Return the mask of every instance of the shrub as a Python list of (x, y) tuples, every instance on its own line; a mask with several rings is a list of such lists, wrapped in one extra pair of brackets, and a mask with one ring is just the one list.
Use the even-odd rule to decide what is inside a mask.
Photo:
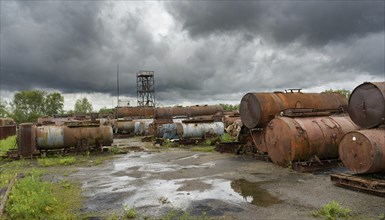
[(331, 220), (343, 218), (348, 218), (351, 211), (350, 209), (345, 209), (340, 206), (339, 203), (333, 200), (334, 201), (332, 201), (324, 206), (319, 210), (312, 213), (312, 215), (316, 217), (320, 217), (326, 220)]

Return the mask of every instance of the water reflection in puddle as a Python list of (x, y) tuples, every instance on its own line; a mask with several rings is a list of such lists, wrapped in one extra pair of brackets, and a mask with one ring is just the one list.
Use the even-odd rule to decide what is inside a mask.
[(265, 183), (263, 182), (250, 182), (244, 179), (239, 179), (231, 182), (231, 188), (236, 192), (242, 196), (248, 203), (259, 206), (266, 207), (271, 205), (276, 204), (282, 203), (282, 201), (277, 198), (273, 196), (266, 190), (262, 188), (261, 189), (261, 184)]

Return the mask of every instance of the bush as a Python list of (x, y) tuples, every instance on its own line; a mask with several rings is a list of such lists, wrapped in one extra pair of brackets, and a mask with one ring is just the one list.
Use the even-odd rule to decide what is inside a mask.
[(66, 166), (74, 164), (76, 162), (76, 158), (72, 157), (60, 157), (58, 158), (39, 158), (38, 161), (38, 165), (41, 166), (46, 167), (60, 165), (64, 165)]

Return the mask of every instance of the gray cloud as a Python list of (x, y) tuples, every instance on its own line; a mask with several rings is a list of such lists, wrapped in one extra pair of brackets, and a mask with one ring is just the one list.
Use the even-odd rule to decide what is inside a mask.
[(252, 91), (270, 91), (291, 88), (302, 88), (306, 89), (323, 88), (327, 85), (348, 85), (350, 89), (363, 80), (384, 79), (384, 2), (306, 1), (233, 1), (139, 2), (79, 1), (1, 1), (0, 51), (1, 71), (1, 91), (15, 91), (35, 88), (59, 90), (64, 93), (99, 93), (116, 95), (116, 64), (120, 64), (120, 95), (136, 97), (136, 72), (143, 69), (155, 71), (156, 98), (159, 102), (178, 104), (187, 100), (193, 103), (239, 101), (244, 93)]
[(167, 4), (167, 8), (171, 14), (183, 24), (183, 28), (187, 30), (192, 37), (203, 37), (212, 34), (243, 32), (258, 36), (262, 36), (267, 38), (272, 37), (276, 42), (283, 43), (287, 43), (296, 40), (302, 40), (309, 44), (322, 45), (332, 41), (341, 41), (351, 37), (359, 37), (371, 32), (380, 32), (384, 30), (384, 1), (250, 1), (226, 1), (218, 3), (217, 1), (185, 1), (183, 2), (172, 2)]

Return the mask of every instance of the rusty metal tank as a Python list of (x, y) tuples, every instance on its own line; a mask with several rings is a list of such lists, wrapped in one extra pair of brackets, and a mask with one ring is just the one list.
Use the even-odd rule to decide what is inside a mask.
[(5, 139), (10, 136), (16, 135), (16, 124), (12, 118), (0, 118), (0, 140)]
[(18, 148), (20, 155), (25, 156), (31, 155), (37, 150), (36, 145), (36, 127), (37, 126), (32, 123), (23, 123), (19, 125), (19, 128), (17, 138)]
[(205, 138), (210, 136), (214, 136), (223, 135), (224, 131), (224, 122), (217, 122), (185, 123), (181, 123), (177, 122), (179, 123), (165, 124), (158, 127), (157, 133), (157, 137), (168, 139), (178, 139), (201, 138)]
[(351, 120), (348, 116), (326, 116), (324, 117), (290, 118), (291, 117), (277, 117), (270, 122), (266, 128), (266, 133), (265, 138), (268, 154), (272, 162), (284, 167), (288, 166), (291, 162), (300, 161), (307, 161), (313, 158), (318, 159), (331, 159), (338, 158), (338, 147), (340, 140), (344, 134), (350, 131), (357, 130), (358, 128)]
[(122, 118), (126, 117), (131, 118), (153, 118), (154, 114), (154, 108), (148, 107), (116, 107), (114, 111), (115, 117), (116, 118)]
[(115, 124), (115, 133), (125, 134), (132, 135), (147, 135), (149, 132), (149, 126), (153, 121), (153, 119), (137, 119), (135, 120), (119, 120), (115, 121), (114, 126)]
[(174, 116), (185, 116), (190, 117), (208, 115), (213, 115), (219, 112), (223, 112), (223, 107), (219, 105), (206, 105), (202, 106), (196, 105), (198, 106), (180, 107), (182, 106), (174, 107), (169, 107), (155, 108), (154, 117), (154, 118), (158, 119), (171, 118)]
[(270, 120), (274, 118), (275, 115), (285, 109), (292, 108), (303, 108), (326, 109), (335, 109), (342, 108), (346, 110), (348, 104), (346, 98), (340, 94), (336, 93), (312, 93), (290, 92), (288, 93), (278, 92), (272, 93), (247, 93), (242, 99), (240, 105), (240, 113), (243, 124), (250, 129), (255, 128), (262, 128), (267, 125)]
[(365, 82), (354, 89), (349, 99), (349, 104), (348, 111), (350, 116), (354, 123), (355, 123), (362, 128), (373, 128), (385, 123), (385, 82)]
[(107, 146), (112, 144), (113, 140), (112, 126), (97, 125), (93, 125), (67, 126), (60, 126), (48, 125), (46, 126), (40, 126), (36, 127), (36, 144), (38, 149), (57, 149), (61, 148), (82, 147), (86, 148), (94, 146)]
[(349, 169), (355, 173), (366, 173), (385, 172), (385, 130), (375, 129), (369, 130), (363, 130), (353, 131), (348, 133), (343, 136), (339, 145), (339, 152), (340, 158), (344, 165)]

